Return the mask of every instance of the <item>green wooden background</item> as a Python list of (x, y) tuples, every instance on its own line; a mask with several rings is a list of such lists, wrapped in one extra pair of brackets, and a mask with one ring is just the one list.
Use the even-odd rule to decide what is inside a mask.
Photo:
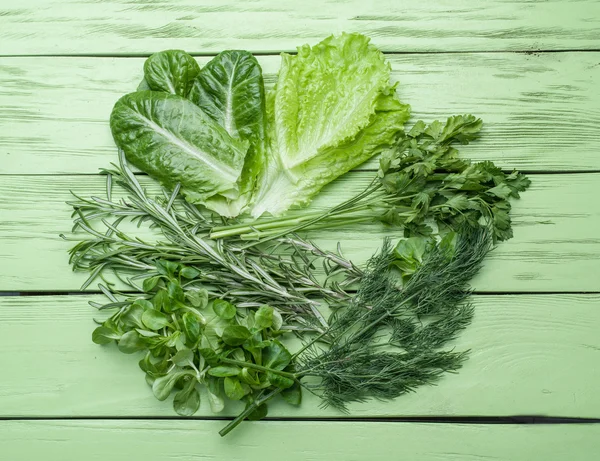
[[(377, 417), (537, 415), (600, 418), (600, 60), (600, 2), (596, 0), (378, 0), (297, 1), (265, 0), (0, 0), (0, 293), (0, 365), (0, 460), (193, 460), (200, 459), (379, 460), (600, 460), (600, 424), (517, 425), (393, 423)], [(57, 235), (70, 229), (69, 189), (85, 195), (102, 194), (103, 182), (96, 172), (116, 158), (107, 120), (114, 101), (139, 82), (144, 57), (161, 49), (180, 48), (197, 55), (200, 64), (225, 48), (245, 48), (258, 54), (270, 86), (280, 63), (277, 54), (345, 30), (365, 33), (389, 55), (402, 100), (412, 105), (415, 117), (430, 119), (471, 111), (487, 122), (483, 139), (465, 149), (466, 156), (528, 171), (534, 184), (514, 205), (515, 237), (493, 251), (475, 285), (476, 318), (455, 346), (473, 351), (462, 372), (393, 402), (374, 402), (350, 407), (353, 421), (318, 421), (319, 417), (341, 417), (335, 411), (319, 409), (317, 401), (308, 397), (299, 409), (274, 405), (270, 415), (279, 419), (247, 424), (223, 440), (217, 436), (222, 421), (213, 421), (205, 404), (195, 420), (163, 420), (173, 414), (169, 404), (155, 401), (132, 357), (90, 343), (94, 312), (86, 303), (98, 294), (78, 292), (84, 277), (71, 273), (66, 256), (67, 245)], [(365, 226), (312, 235), (325, 246), (341, 240), (347, 255), (360, 262), (373, 252), (385, 232), (381, 226)], [(313, 206), (326, 206), (362, 188), (375, 164), (369, 163), (328, 187)]]

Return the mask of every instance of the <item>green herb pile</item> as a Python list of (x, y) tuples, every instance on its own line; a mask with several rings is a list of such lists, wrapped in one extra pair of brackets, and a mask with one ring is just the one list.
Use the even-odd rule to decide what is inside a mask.
[[(205, 398), (214, 412), (223, 411), (228, 400), (245, 402), (245, 409), (220, 432), (225, 435), (245, 419), (261, 419), (267, 415), (267, 402), (277, 397), (299, 406), (304, 389), (344, 412), (349, 402), (394, 398), (460, 367), (466, 356), (447, 345), (473, 319), (469, 283), (496, 242), (512, 237), (509, 201), (529, 186), (529, 180), (517, 171), (507, 174), (489, 162), (473, 163), (460, 157), (455, 146), (475, 140), (483, 123), (471, 115), (449, 117), (446, 122), (417, 122), (405, 132), (410, 107), (398, 100), (385, 56), (359, 34), (342, 34), (312, 46), (299, 47), (297, 55), (284, 54), (275, 88), (265, 93), (261, 66), (247, 51), (225, 51), (201, 68), (185, 51), (169, 50), (150, 56), (144, 66), (144, 79), (137, 90), (116, 102), (109, 124), (119, 151), (119, 163), (103, 171), (107, 178), (106, 197), (78, 197), (72, 202), (74, 222), (70, 260), (74, 270), (90, 272), (83, 289), (97, 281), (108, 302), (91, 304), (107, 314), (92, 334), (97, 344), (116, 343), (122, 353), (140, 353), (139, 365), (159, 401), (173, 396), (173, 409), (182, 416), (195, 415)], [(346, 226), (369, 221), (383, 221), (399, 239), (395, 246), (387, 238), (363, 268), (344, 257), (341, 248), (323, 249), (307, 239), (304, 230)], [(381, 154), (379, 170), (365, 190), (349, 200), (325, 210), (301, 209), (328, 183), (377, 154)], [(145, 172), (162, 186), (133, 171), (130, 164)]]

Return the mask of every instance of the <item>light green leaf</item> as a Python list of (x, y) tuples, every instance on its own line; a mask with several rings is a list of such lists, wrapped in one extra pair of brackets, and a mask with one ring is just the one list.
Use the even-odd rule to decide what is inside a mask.
[(238, 346), (242, 344), (252, 336), (251, 332), (245, 327), (240, 325), (229, 325), (223, 330), (222, 339), (225, 344), (232, 346)]
[(283, 319), (281, 313), (276, 309), (274, 309), (273, 314), (273, 322), (272, 329), (276, 331), (280, 330), (283, 325)]
[(92, 336), (92, 341), (97, 344), (106, 344), (110, 343), (115, 340), (119, 340), (121, 336), (120, 334), (112, 329), (108, 328), (104, 326), (99, 326), (93, 331)]
[(139, 335), (134, 329), (125, 333), (120, 339), (118, 343), (118, 347), (121, 352), (129, 354), (137, 352), (146, 349), (147, 347), (143, 340), (141, 339)]
[(282, 370), (290, 364), (292, 356), (289, 351), (277, 340), (273, 340), (270, 345), (262, 349), (262, 354), (263, 366), (277, 370)]
[(207, 385), (208, 397), (210, 406), (213, 413), (218, 413), (223, 411), (225, 404), (222, 394), (223, 394), (223, 385), (222, 380), (213, 377), (209, 377), (207, 381)]
[(135, 327), (144, 328), (142, 320), (142, 316), (144, 312), (144, 306), (136, 302), (132, 304), (122, 316), (121, 319), (124, 325), (131, 327)]
[(224, 380), (224, 387), (225, 395), (232, 400), (239, 400), (243, 398), (247, 393), (241, 383), (237, 378), (227, 377)]
[(192, 267), (186, 266), (187, 267), (183, 267), (180, 271), (180, 275), (185, 278), (190, 280), (196, 278), (200, 273), (201, 272)]
[(190, 288), (185, 291), (185, 298), (195, 307), (200, 309), (204, 309), (208, 305), (208, 301), (209, 297), (207, 289)]
[(369, 43), (369, 39), (359, 34), (343, 34), (337, 37), (331, 36), (312, 48), (307, 45), (300, 47), (296, 56), (282, 54), (282, 63), (275, 89), (267, 98), (267, 109), (270, 122), (270, 134), (273, 144), (269, 150), (268, 164), (259, 181), (259, 188), (255, 196), (252, 215), (256, 217), (266, 212), (277, 215), (294, 206), (304, 206), (325, 185), (393, 144), (409, 115), (409, 107), (400, 103), (395, 94), (395, 87), (390, 84), (390, 67), (382, 53)]
[(154, 394), (157, 399), (162, 401), (169, 397), (172, 390), (178, 381), (184, 376), (191, 373), (184, 371), (173, 371), (165, 376), (156, 378), (153, 384), (152, 389)]
[(200, 70), (199, 66), (193, 57), (181, 50), (166, 50), (151, 55), (146, 61), (144, 65), (144, 80), (149, 89), (183, 96), (187, 95), (194, 81)]
[(296, 406), (301, 404), (302, 398), (302, 390), (300, 384), (297, 382), (295, 382), (294, 385), (284, 390), (281, 394), (285, 401), (290, 404)]
[(259, 331), (264, 329), (269, 328), (273, 325), (273, 311), (274, 311), (272, 307), (267, 305), (262, 305), (255, 313), (255, 319), (254, 328)]
[(144, 324), (148, 329), (156, 331), (169, 325), (170, 324), (169, 319), (165, 314), (154, 309), (147, 309), (142, 315), (142, 320)]
[(196, 387), (197, 382), (194, 378), (190, 378), (181, 390), (174, 395), (173, 407), (176, 413), (182, 416), (193, 416), (198, 410), (200, 406), (200, 395)]
[(294, 380), (290, 378), (282, 376), (276, 373), (268, 372), (267, 376), (271, 384), (279, 388), (284, 389), (290, 388), (294, 384)]
[(228, 192), (237, 194), (237, 182), (242, 172), (248, 143), (232, 138), (224, 129), (192, 102), (179, 96), (151, 91), (143, 91), (124, 96), (116, 103), (111, 115), (110, 124), (114, 140), (119, 148), (123, 150), (128, 161), (161, 182), (166, 186), (172, 188), (179, 183), (186, 198), (193, 203), (199, 203), (216, 194)]
[(190, 343), (195, 344), (199, 340), (201, 327), (200, 326), (200, 322), (197, 316), (190, 312), (185, 312), (182, 317), (183, 329), (187, 339)]
[(224, 300), (220, 299), (216, 299), (213, 303), (213, 311), (220, 317), (226, 320), (229, 320), (234, 318), (236, 314), (236, 307), (230, 303)]
[(157, 285), (161, 278), (160, 276), (153, 276), (155, 277), (151, 277), (144, 279), (143, 284), (143, 288), (144, 292), (149, 292), (153, 290)]
[(181, 349), (176, 354), (172, 356), (171, 361), (176, 365), (180, 367), (190, 366), (193, 361), (194, 356), (192, 351), (189, 349)]

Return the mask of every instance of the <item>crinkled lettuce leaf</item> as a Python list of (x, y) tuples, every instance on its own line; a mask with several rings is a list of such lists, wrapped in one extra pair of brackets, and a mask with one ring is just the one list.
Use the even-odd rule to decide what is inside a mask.
[(147, 89), (174, 94), (185, 97), (189, 92), (196, 77), (200, 71), (200, 67), (194, 58), (184, 51), (180, 50), (165, 50), (152, 55), (144, 62), (144, 78), (137, 91)]
[(398, 102), (394, 87), (390, 82), (390, 67), (382, 53), (369, 43), (369, 38), (359, 34), (343, 34), (337, 37), (331, 36), (312, 48), (307, 45), (300, 47), (295, 57), (284, 53), (277, 83), (268, 99), (270, 149), (254, 200), (253, 216), (257, 217), (265, 213), (278, 215), (293, 207), (306, 205), (327, 184), (393, 144), (409, 116), (409, 106)]
[(203, 204), (223, 216), (237, 216), (250, 202), (258, 174), (263, 166), (266, 150), (266, 123), (265, 94), (262, 70), (255, 57), (247, 51), (229, 50), (221, 53), (202, 68), (194, 82), (188, 97), (209, 116), (235, 138), (248, 141), (249, 146), (241, 176), (238, 182), (239, 193), (232, 198), (221, 195), (213, 196)]
[(122, 97), (114, 106), (110, 120), (111, 131), (118, 147), (123, 150), (127, 158), (132, 164), (169, 187), (173, 187), (179, 182), (183, 193), (190, 202), (201, 203), (215, 195), (227, 193), (238, 194), (237, 182), (241, 175), (248, 146), (248, 142), (233, 137), (222, 127), (197, 106), (187, 99), (177, 95), (152, 91), (139, 91)]

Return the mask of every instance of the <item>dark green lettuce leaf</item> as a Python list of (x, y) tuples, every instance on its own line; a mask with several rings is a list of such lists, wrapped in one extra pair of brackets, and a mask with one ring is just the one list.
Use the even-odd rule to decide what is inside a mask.
[(194, 58), (185, 52), (180, 50), (166, 50), (154, 54), (149, 57), (144, 64), (144, 78), (145, 84), (140, 84), (138, 90), (147, 89), (183, 96), (187, 96), (194, 81), (200, 70), (199, 66)]
[(225, 216), (237, 216), (249, 202), (258, 175), (263, 164), (266, 153), (266, 119), (264, 86), (262, 70), (256, 59), (248, 51), (229, 50), (221, 53), (209, 62), (199, 73), (189, 94), (189, 98), (228, 132), (233, 137), (248, 141), (250, 145), (245, 161), (242, 176), (239, 182), (239, 196), (233, 200), (217, 195), (206, 202), (206, 206)]
[(123, 150), (128, 160), (134, 165), (169, 187), (179, 183), (188, 200), (195, 203), (200, 203), (217, 194), (237, 194), (237, 183), (241, 175), (248, 143), (231, 137), (223, 128), (197, 106), (190, 101), (182, 97), (165, 93), (149, 91), (141, 91), (126, 95), (115, 104), (110, 121), (111, 130), (117, 146)]

